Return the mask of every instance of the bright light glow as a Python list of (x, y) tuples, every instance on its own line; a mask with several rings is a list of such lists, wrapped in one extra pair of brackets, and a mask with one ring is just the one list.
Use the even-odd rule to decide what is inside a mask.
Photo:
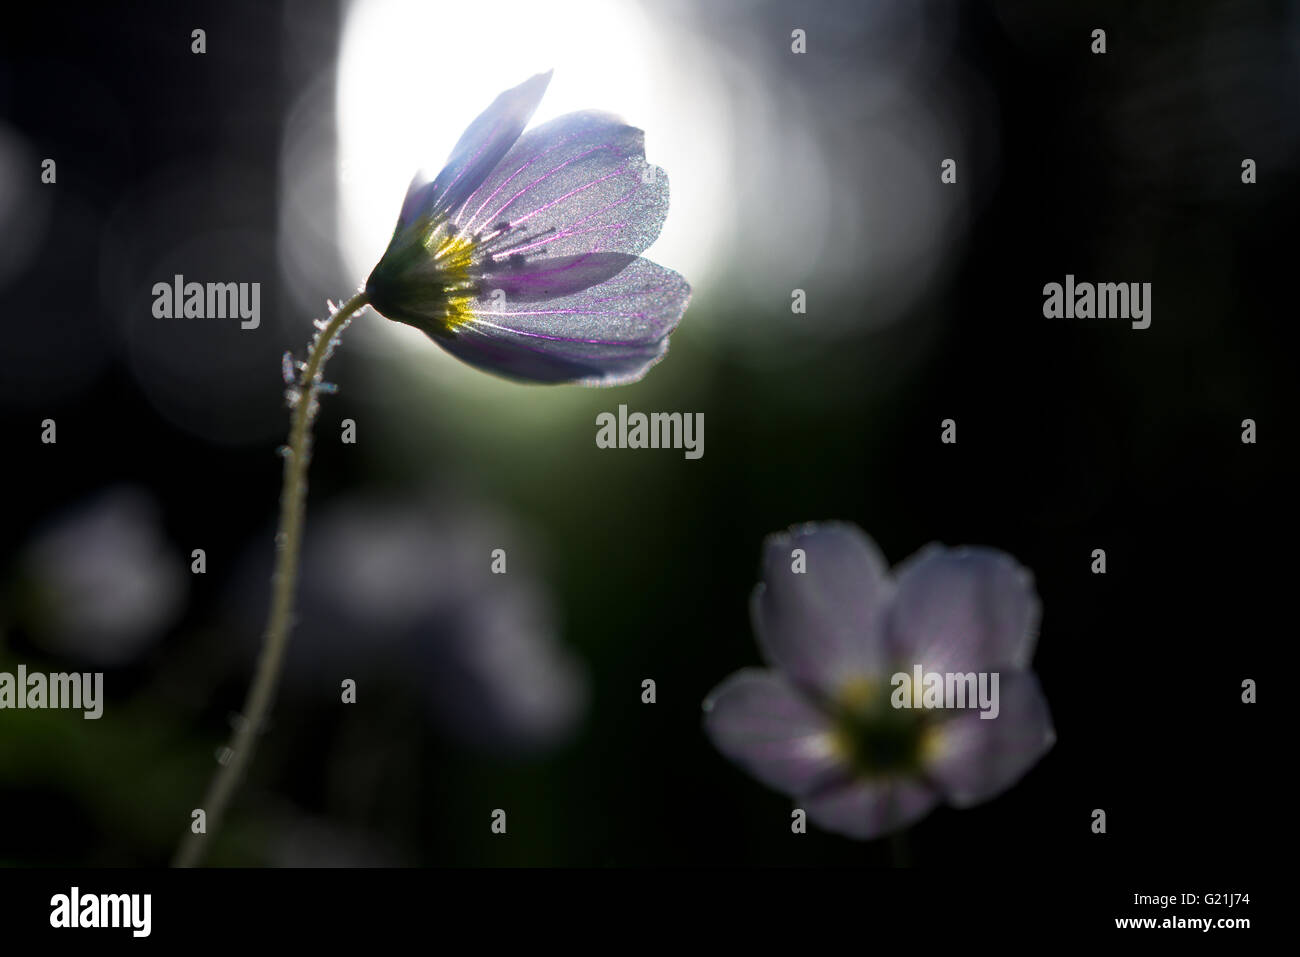
[(686, 34), (668, 37), (634, 0), (568, 0), (544, 4), (531, 0), (476, 0), (472, 3), (432, 3), (427, 0), (355, 0), (348, 12), (339, 60), (338, 99), (340, 226), (345, 262), (359, 278), (366, 276), (387, 246), (408, 181), (418, 167), (435, 174), (465, 128), (500, 92), (552, 67), (556, 74), (530, 126), (577, 109), (604, 109), (645, 130), (647, 159), (668, 171), (672, 203), (663, 233), (648, 255), (700, 284), (712, 258), (719, 227), (731, 218), (724, 178), (729, 165), (727, 115), (708, 56)]

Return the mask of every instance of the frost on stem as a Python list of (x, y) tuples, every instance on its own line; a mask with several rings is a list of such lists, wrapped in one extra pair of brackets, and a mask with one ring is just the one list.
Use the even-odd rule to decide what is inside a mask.
[[(327, 319), (317, 319), (312, 322), (316, 331), (308, 345), (307, 355), (313, 357), (314, 365), (294, 359), (292, 353), (286, 352), (282, 358), (282, 373), (288, 387), (285, 391), (285, 400), (289, 410), (294, 411), (302, 401), (304, 392), (310, 396), (307, 411), (309, 421), (314, 419), (319, 410), (318, 395), (337, 393), (337, 384), (323, 381), (323, 368), (339, 344), (342, 334), (352, 321), (352, 315), (335, 328), (327, 341), (322, 344), (321, 338), (338, 316), (340, 306), (327, 299), (326, 304), (330, 314)], [(312, 371), (309, 381), (306, 375), (310, 367)]]
[[(312, 420), (316, 411), (316, 392), (334, 391), (323, 379), (323, 368), (353, 316), (367, 307), (364, 293), (360, 290), (342, 307), (330, 303), (330, 319), (317, 327), (306, 362), (295, 361), (292, 352), (282, 356), (286, 401), (291, 406), (289, 442), (277, 449), (284, 462), (279, 523), (276, 534), (276, 558), (272, 581), (272, 599), (257, 668), (243, 708), (244, 720), (238, 724), (206, 792), (203, 806), (208, 810), (209, 834), (214, 833), (256, 747), (256, 733), (263, 729), (270, 707), (293, 621), (294, 592), (298, 571), (301, 529), (307, 491), (307, 470), (310, 458)], [(188, 867), (198, 862), (210, 837), (198, 838), (193, 831), (187, 833), (174, 859), (177, 866)]]

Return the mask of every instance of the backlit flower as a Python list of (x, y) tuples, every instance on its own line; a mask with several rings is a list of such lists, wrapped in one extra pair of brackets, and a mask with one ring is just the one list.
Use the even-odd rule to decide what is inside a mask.
[[(1039, 607), (1030, 574), (1008, 555), (991, 549), (927, 547), (890, 574), (875, 544), (852, 524), (807, 524), (766, 539), (763, 579), (753, 594), (751, 610), (759, 645), (772, 670), (744, 669), (725, 680), (705, 701), (705, 729), (719, 750), (768, 785), (791, 796), (824, 829), (864, 840), (907, 826), (944, 801), (958, 808), (980, 803), (1008, 789), (1050, 749), (1056, 737), (1046, 702), (1029, 664), (1036, 641)], [(900, 707), (891, 676), (915, 671), (940, 674), (998, 674), (996, 710)]]
[(668, 208), (668, 181), (663, 171), (644, 161), (643, 132), (608, 114), (589, 111), (568, 114), (523, 133), (551, 78), (547, 72), (501, 94), (468, 128), (435, 179), (418, 173), (409, 187), (390, 245), (366, 282), (366, 296), (383, 316), (418, 327), (453, 355), (488, 371), (523, 381), (611, 385), (637, 380), (666, 353), (669, 334), (681, 319), (691, 292), (683, 277), (639, 256), (660, 233)]

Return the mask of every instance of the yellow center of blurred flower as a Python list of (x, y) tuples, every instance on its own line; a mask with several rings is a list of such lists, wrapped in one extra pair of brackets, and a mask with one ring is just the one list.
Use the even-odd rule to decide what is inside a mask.
[(856, 711), (864, 710), (870, 705), (878, 690), (879, 683), (864, 676), (850, 679), (843, 684), (837, 703), (843, 708)]
[(844, 682), (831, 705), (832, 723), (830, 742), (834, 752), (860, 775), (870, 777), (919, 774), (928, 760), (937, 754), (942, 745), (941, 725), (930, 712), (891, 707), (888, 681), (862, 676)]

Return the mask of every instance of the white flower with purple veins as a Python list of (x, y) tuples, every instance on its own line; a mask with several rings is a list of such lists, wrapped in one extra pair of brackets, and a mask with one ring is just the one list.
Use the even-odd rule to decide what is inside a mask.
[[(763, 579), (753, 593), (751, 611), (759, 645), (772, 670), (745, 669), (729, 677), (704, 703), (706, 732), (721, 752), (772, 788), (792, 796), (819, 827), (855, 838), (873, 838), (909, 825), (943, 802), (962, 808), (988, 800), (1011, 787), (1053, 746), (1055, 734), (1045, 697), (1029, 666), (1036, 641), (1040, 609), (1030, 573), (1006, 554), (991, 549), (927, 547), (897, 568), (892, 577), (875, 544), (853, 524), (808, 524), (769, 537), (765, 543)], [(998, 673), (1000, 706), (991, 721), (977, 709), (895, 707), (891, 675), (913, 672), (918, 664), (926, 674)]]
[(608, 114), (591, 111), (570, 113), (523, 133), (551, 78), (547, 72), (501, 94), (466, 130), (436, 179), (418, 173), (409, 188), (389, 247), (367, 280), (364, 294), (378, 313), (421, 329), (452, 354), (487, 371), (523, 381), (607, 386), (637, 380), (667, 352), (668, 336), (682, 318), (691, 292), (682, 276), (639, 256), (660, 233), (668, 208), (668, 177), (644, 159), (643, 132)]

